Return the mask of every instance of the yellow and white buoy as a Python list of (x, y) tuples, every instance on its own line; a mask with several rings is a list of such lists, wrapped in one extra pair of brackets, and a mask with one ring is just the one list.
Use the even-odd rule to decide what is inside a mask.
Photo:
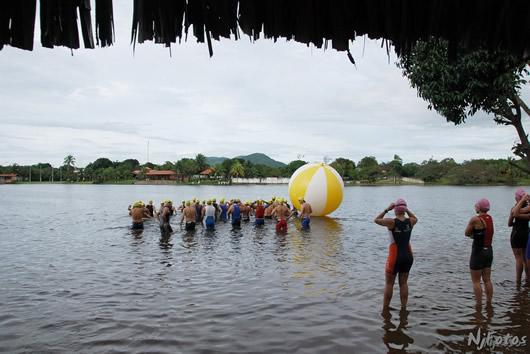
[(312, 207), (313, 215), (318, 216), (322, 216), (330, 214), (339, 207), (343, 199), (344, 185), (342, 178), (335, 169), (330, 166), (323, 163), (309, 163), (296, 170), (291, 177), (289, 183), (289, 196), (294, 206), (298, 209), (300, 209), (299, 197), (305, 199)]

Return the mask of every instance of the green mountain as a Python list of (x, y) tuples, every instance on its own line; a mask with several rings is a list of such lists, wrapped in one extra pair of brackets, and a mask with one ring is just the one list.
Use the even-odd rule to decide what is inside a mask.
[(214, 166), (223, 162), (223, 161), (229, 159), (225, 157), (206, 157), (206, 163), (211, 166)]
[(262, 153), (254, 153), (249, 155), (243, 156), (238, 156), (235, 158), (239, 158), (244, 160), (249, 161), (254, 164), (259, 164), (277, 168), (286, 166), (287, 165), (283, 163), (275, 160)]
[[(255, 153), (243, 156), (239, 156), (235, 157), (243, 160), (248, 161), (254, 164), (259, 164), (271, 167), (278, 168), (286, 166), (284, 163), (275, 160), (262, 153)], [(213, 166), (220, 163), (229, 158), (223, 157), (207, 157), (206, 160), (209, 165)]]

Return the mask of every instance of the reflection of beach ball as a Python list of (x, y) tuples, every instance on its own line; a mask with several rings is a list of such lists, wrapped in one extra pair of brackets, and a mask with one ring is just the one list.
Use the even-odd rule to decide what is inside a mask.
[(339, 207), (343, 198), (344, 183), (337, 171), (328, 165), (321, 163), (309, 163), (297, 169), (291, 177), (289, 183), (289, 196), (294, 206), (298, 209), (300, 209), (299, 197), (304, 199), (311, 205), (314, 216), (323, 216), (331, 213)]

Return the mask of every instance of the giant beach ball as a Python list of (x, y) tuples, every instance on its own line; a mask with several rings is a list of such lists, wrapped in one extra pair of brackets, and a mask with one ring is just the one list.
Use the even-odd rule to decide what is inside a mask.
[(344, 184), (342, 179), (335, 169), (330, 166), (323, 163), (309, 163), (296, 170), (291, 177), (289, 183), (289, 196), (292, 203), (297, 209), (300, 209), (299, 197), (305, 200), (311, 205), (314, 216), (322, 216), (330, 214), (340, 206), (343, 198)]

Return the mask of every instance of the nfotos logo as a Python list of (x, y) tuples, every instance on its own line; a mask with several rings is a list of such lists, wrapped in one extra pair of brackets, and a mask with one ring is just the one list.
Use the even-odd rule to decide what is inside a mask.
[(503, 347), (507, 348), (516, 347), (522, 347), (527, 345), (527, 336), (519, 337), (508, 334), (504, 335), (497, 335), (495, 331), (489, 331), (483, 334), (479, 328), (476, 333), (470, 332), (468, 336), (468, 345), (474, 344), (479, 351), (486, 347), (490, 349), (494, 349), (496, 347)]

